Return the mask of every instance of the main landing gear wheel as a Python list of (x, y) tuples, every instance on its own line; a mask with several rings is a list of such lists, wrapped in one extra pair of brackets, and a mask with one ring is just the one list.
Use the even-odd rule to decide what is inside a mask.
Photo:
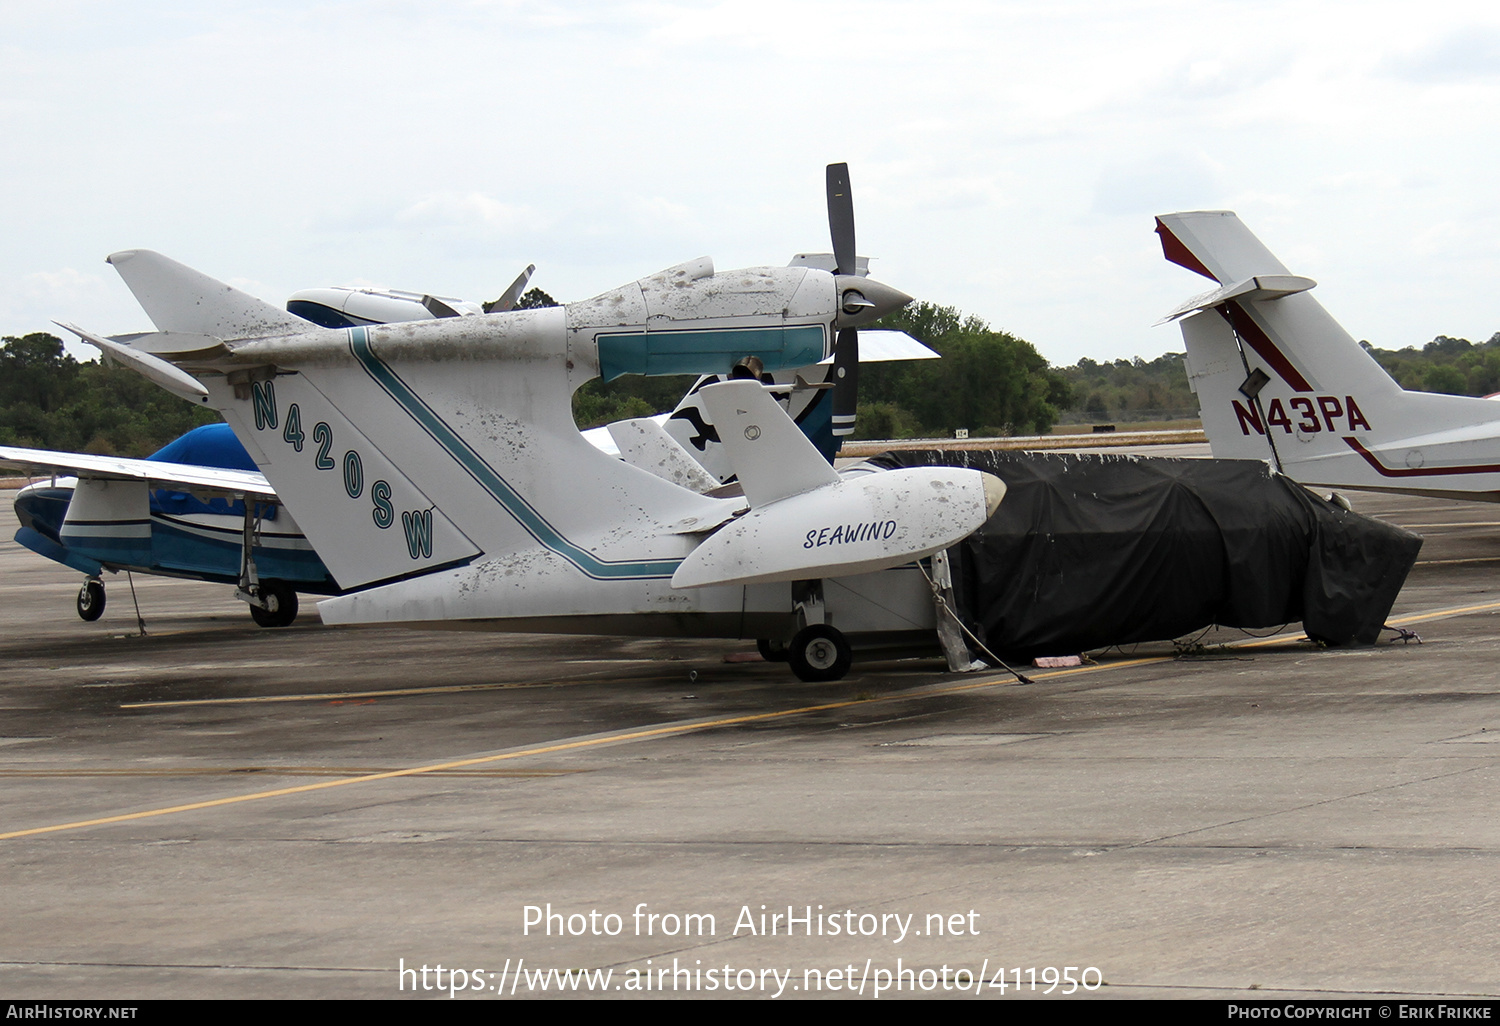
[(788, 662), (788, 644), (782, 640), (763, 639), (757, 639), (757, 648), (762, 658), (768, 662)]
[(266, 628), (274, 628), (288, 626), (295, 620), (298, 612), (298, 601), (295, 591), (283, 581), (261, 581), (260, 588), (261, 597), (266, 604), (265, 608), (252, 605), (250, 611), (252, 618), (257, 625)]
[(846, 675), (852, 663), (852, 649), (842, 632), (824, 624), (815, 624), (806, 627), (796, 634), (788, 647), (787, 658), (793, 672), (803, 682), (818, 682), (838, 680)]
[(98, 620), (102, 615), (105, 609), (106, 599), (104, 587), (100, 581), (90, 579), (85, 581), (78, 594), (76, 604), (78, 614), (82, 620), (89, 622)]

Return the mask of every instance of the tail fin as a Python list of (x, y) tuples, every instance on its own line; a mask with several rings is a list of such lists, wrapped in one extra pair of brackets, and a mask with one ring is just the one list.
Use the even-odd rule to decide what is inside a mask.
[(1196, 211), (1158, 216), (1156, 231), (1160, 237), (1165, 257), (1170, 261), (1225, 285), (1257, 275), (1287, 275), (1289, 271), (1239, 220), (1232, 211)]
[(159, 331), (204, 334), (226, 341), (307, 331), (308, 322), (290, 313), (152, 251), (146, 250), (127, 250), (110, 255), (106, 261), (114, 266)]
[(1206, 211), (1162, 215), (1156, 225), (1166, 259), (1215, 280), (1221, 287), (1180, 305), (1168, 318), (1181, 317), (1190, 383), (1198, 396), (1205, 429), (1216, 457), (1265, 457), (1276, 467), (1303, 484), (1500, 499), (1500, 448), (1496, 428), (1500, 407), (1481, 399), (1403, 391), (1308, 292), (1316, 283), (1293, 275), (1230, 211)]
[(839, 481), (838, 474), (759, 382), (740, 380), (704, 386), (700, 394), (720, 433), (727, 457), (753, 508)]

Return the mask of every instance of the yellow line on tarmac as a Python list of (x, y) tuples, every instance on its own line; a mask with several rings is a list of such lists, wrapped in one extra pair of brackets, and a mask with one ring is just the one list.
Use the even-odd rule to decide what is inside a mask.
[[(441, 772), (520, 758), (588, 748), (615, 743), (678, 735), (700, 730), (779, 719), (797, 715), (890, 701), (961, 693), (1002, 684), (1011, 678), (1000, 675), (965, 684), (921, 688), (870, 699), (852, 699), (776, 711), (663, 725), (584, 738), (496, 754), (314, 783), (119, 815), (0, 833), (0, 840), (5, 840), (162, 816), (351, 785)], [(1095, 664), (1032, 675), (1032, 679), (1045, 679), (1171, 661), (1172, 656), (1156, 656)], [(1500, 609), (1500, 601), (1409, 615), (1391, 623), (1411, 623)], [(1301, 636), (1292, 633), (1234, 643), (1229, 647), (1254, 647)]]
[(1421, 622), (1462, 615), (1470, 613), (1500, 610), (1500, 601), (1431, 611), (1424, 613), (1411, 614), (1407, 616), (1393, 619), (1387, 622), (1394, 625), (1398, 625)]
[(321, 782), (114, 816), (4, 833), (0, 833), (1, 840), (148, 818), (349, 785), (452, 770), (500, 761), (586, 748), (611, 743), (667, 736), (716, 727), (759, 721), (862, 704), (862, 700), (848, 700), (788, 710), (653, 727), (540, 746), (504, 753)]
[[(1387, 624), (1392, 626), (1423, 622), (1453, 617), (1471, 613), (1500, 610), (1500, 601), (1459, 607), (1454, 607), (1413, 614), (1388, 620)], [(1267, 646), (1278, 643), (1305, 637), (1304, 632), (1288, 632), (1277, 635), (1228, 643), (1225, 647), (1250, 648)]]
[[(441, 773), (500, 761), (581, 749), (615, 743), (676, 735), (701, 730), (790, 717), (796, 715), (888, 701), (965, 692), (1002, 683), (1011, 679), (1008, 675), (965, 684), (920, 689), (869, 699), (851, 699), (784, 710), (672, 724), (589, 737), (492, 755), (369, 774), (161, 808), (23, 830), (0, 833), (0, 840), (4, 840), (155, 817), (350, 785), (426, 774)], [(1163, 656), (1084, 666), (1034, 676), (1047, 677), (1120, 668), (1164, 661)]]
[[(260, 775), (272, 777), (284, 776), (349, 777), (389, 771), (381, 768), (361, 767), (310, 767), (265, 765), (259, 766), (131, 768), (105, 767), (58, 769), (0, 769), (0, 779), (67, 779), (101, 777), (110, 778), (201, 777)], [(576, 769), (476, 769), (434, 774), (451, 776), (522, 778), (564, 776), (588, 771)]]

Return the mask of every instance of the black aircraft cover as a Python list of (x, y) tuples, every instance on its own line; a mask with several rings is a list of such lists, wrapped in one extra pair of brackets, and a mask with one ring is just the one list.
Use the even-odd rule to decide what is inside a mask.
[(995, 653), (1010, 657), (1073, 654), (1102, 647), (1179, 637), (1210, 625), (1265, 629), (1299, 621), (1310, 637), (1332, 644), (1374, 643), (1421, 546), (1422, 538), (1404, 529), (1343, 509), (1269, 469), (1265, 462), (1026, 452), (908, 450), (885, 453), (870, 462), (889, 468), (932, 465), (967, 466), (997, 475), (1008, 487), (996, 514), (979, 530), (950, 550), (959, 616)]

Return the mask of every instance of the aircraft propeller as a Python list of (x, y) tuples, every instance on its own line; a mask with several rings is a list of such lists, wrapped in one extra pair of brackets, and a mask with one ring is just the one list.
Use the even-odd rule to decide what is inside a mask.
[(847, 163), (828, 164), (826, 180), (829, 223), (835, 262), (834, 272), (840, 310), (834, 324), (838, 328), (834, 349), (832, 427), (834, 436), (847, 436), (853, 432), (856, 419), (859, 366), (859, 346), (858, 327), (908, 303), (911, 297), (859, 274), (857, 264), (854, 219)]
[[(856, 272), (855, 230), (847, 162), (827, 165), (826, 183), (829, 223), (836, 264), (834, 273), (837, 279)], [(832, 429), (835, 436), (847, 436), (854, 431), (857, 408), (858, 360), (858, 328), (851, 327), (838, 330), (834, 351), (834, 393), (832, 397)], [(845, 290), (839, 281), (840, 309), (844, 307), (846, 300), (857, 303), (863, 297), (854, 289)]]
[(486, 312), (502, 312), (512, 310), (521, 297), (528, 283), (536, 268), (536, 264), (529, 264), (527, 268), (513, 281), (501, 298), (488, 308)]

